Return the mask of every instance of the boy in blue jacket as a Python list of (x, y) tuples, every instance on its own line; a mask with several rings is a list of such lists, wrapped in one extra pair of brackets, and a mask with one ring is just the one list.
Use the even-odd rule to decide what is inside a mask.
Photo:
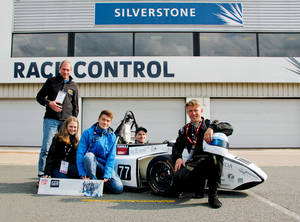
[(116, 154), (116, 137), (113, 130), (110, 126), (113, 116), (112, 112), (108, 110), (104, 110), (99, 114), (98, 122), (89, 128), (84, 131), (79, 142), (77, 150), (77, 165), (79, 176), (83, 179), (104, 179), (104, 187), (113, 193), (121, 193), (123, 190), (123, 185), (120, 178), (114, 170), (114, 162)]

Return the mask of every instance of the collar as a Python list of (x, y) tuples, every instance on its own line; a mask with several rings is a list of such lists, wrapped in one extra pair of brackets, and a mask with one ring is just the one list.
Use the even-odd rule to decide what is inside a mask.
[(105, 134), (109, 131), (107, 129), (103, 129), (98, 126), (97, 130), (97, 134)]
[(198, 128), (198, 127), (200, 123), (201, 122), (196, 122), (198, 123), (191, 123), (192, 126), (196, 128)]
[(92, 127), (94, 132), (97, 126), (97, 130), (96, 133), (101, 135), (103, 134), (112, 133), (114, 132), (112, 128), (110, 126), (108, 129), (104, 129), (100, 128), (98, 122), (95, 123), (95, 125), (94, 123)]
[[(56, 77), (59, 82), (64, 81), (64, 79), (59, 73)], [(71, 82), (73, 80), (72, 76), (69, 76), (69, 79), (67, 83)]]
[(204, 119), (202, 116), (200, 121), (196, 123), (190, 122), (190, 124), (196, 128), (198, 128), (199, 124), (204, 121)]
[(135, 144), (144, 144), (146, 143), (142, 143), (136, 140), (135, 139)]

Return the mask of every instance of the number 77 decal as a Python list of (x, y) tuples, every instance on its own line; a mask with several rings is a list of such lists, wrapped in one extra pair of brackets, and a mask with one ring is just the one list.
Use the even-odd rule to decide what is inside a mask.
[(125, 180), (131, 180), (131, 166), (129, 165), (118, 165), (118, 174), (120, 177), (120, 179)]

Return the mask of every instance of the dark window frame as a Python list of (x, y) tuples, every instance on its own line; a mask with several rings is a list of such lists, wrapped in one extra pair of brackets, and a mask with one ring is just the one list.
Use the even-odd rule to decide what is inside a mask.
[(67, 51), (68, 53), (68, 57), (74, 57), (75, 55), (75, 34), (74, 32), (70, 32), (69, 34), (68, 32), (68, 47)]
[[(273, 35), (282, 34), (300, 34), (300, 32), (232, 32), (227, 32), (223, 31), (219, 32), (215, 31), (193, 32), (166, 32), (159, 31), (155, 32), (151, 32), (154, 33), (191, 33), (193, 37), (192, 43), (193, 51), (193, 56), (201, 57), (200, 52), (201, 47), (200, 42), (200, 34), (203, 33), (232, 33), (232, 34), (236, 33), (240, 34), (241, 33), (252, 33), (256, 35), (256, 53), (257, 53), (256, 57), (261, 57), (260, 46), (261, 43), (259, 39), (259, 35), (262, 34), (275, 34)], [(16, 58), (18, 57), (13, 57), (14, 41), (14, 35), (23, 34), (46, 34), (44, 35), (51, 34), (67, 34), (68, 38), (67, 43), (67, 57), (74, 57), (75, 55), (75, 35), (78, 33), (125, 33), (123, 32), (87, 32), (84, 31), (80, 32), (20, 32), (12, 33), (11, 44), (10, 57), (12, 58)], [(132, 56), (136, 56), (135, 53), (136, 34), (138, 33), (152, 33), (144, 31), (142, 32), (125, 32), (128, 33), (132, 33), (133, 36), (132, 41)], [(269, 56), (272, 57), (274, 56)]]

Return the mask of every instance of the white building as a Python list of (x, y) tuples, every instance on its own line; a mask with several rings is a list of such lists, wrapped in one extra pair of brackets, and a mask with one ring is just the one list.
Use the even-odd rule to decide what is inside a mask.
[(66, 58), (74, 64), (72, 75), (78, 84), (80, 92), (80, 120), (82, 130), (94, 123), (102, 109), (111, 109), (115, 115), (112, 127), (116, 128), (127, 110), (133, 111), (139, 124), (149, 129), (149, 142), (160, 142), (176, 138), (178, 130), (186, 121), (184, 103), (191, 98), (199, 98), (204, 106), (205, 117), (231, 122), (235, 130), (230, 139), (231, 147), (240, 148), (281, 148), (300, 147), (300, 2), (293, 0), (260, 0), (178, 1), (118, 1), (50, 0), (46, 1), (32, 0), (16, 0), (0, 2), (1, 31), (0, 72), (0, 146), (40, 146), (42, 135), (42, 120), (45, 109), (36, 102), (35, 96), (47, 77), (55, 75), (59, 62)]

